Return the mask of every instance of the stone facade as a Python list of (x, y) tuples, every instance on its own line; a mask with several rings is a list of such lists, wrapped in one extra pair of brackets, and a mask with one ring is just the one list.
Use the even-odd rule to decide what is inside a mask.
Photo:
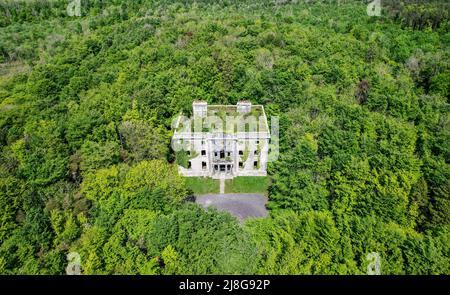
[[(193, 105), (193, 118), (184, 121), (178, 120), (173, 137), (173, 143), (184, 152), (188, 159), (186, 167), (179, 165), (179, 172), (185, 176), (224, 178), (232, 178), (236, 176), (266, 176), (270, 137), (266, 116), (262, 105), (253, 105), (249, 102), (240, 102), (236, 105), (214, 105), (208, 106), (206, 102), (195, 101)], [(213, 128), (219, 125), (223, 119), (222, 128)], [(199, 125), (197, 129), (193, 127), (196, 121)]]

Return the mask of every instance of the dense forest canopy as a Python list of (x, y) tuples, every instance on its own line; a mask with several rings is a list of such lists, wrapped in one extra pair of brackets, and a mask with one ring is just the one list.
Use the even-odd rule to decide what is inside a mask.
[[(385, 1), (380, 17), (366, 15), (367, 1), (159, 1), (81, 0), (81, 16), (67, 16), (67, 0), (2, 1), (0, 10), (0, 274), (65, 274), (68, 252), (80, 253), (82, 274), (365, 274), (370, 252), (379, 253), (382, 274), (450, 274), (450, 132), (449, 109), (450, 71), (450, 27), (447, 1)], [(182, 110), (189, 111), (192, 101), (200, 99), (219, 104), (234, 104), (241, 99), (264, 105), (268, 116), (280, 117), (280, 158), (267, 169), (271, 180), (268, 193), (270, 216), (241, 223), (227, 213), (204, 209), (189, 201), (190, 192), (176, 168), (175, 154), (170, 148), (172, 118)]]

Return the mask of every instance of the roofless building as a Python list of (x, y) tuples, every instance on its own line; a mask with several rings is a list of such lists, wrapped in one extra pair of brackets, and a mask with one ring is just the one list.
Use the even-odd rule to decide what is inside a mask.
[(234, 105), (209, 105), (203, 101), (195, 101), (192, 105), (192, 117), (188, 118), (181, 114), (177, 120), (173, 137), (173, 145), (178, 157), (184, 157), (185, 161), (179, 161), (179, 171), (182, 175), (187, 176), (222, 178), (232, 178), (236, 176), (266, 176), (270, 135), (266, 116), (263, 105), (253, 105), (248, 101), (241, 101)]

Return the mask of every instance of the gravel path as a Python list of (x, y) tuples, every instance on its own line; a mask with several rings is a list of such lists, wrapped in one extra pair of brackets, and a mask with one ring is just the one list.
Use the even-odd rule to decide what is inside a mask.
[(267, 202), (267, 198), (263, 195), (259, 194), (207, 194), (207, 195), (196, 196), (196, 202), (206, 208), (212, 206), (216, 208), (221, 211), (226, 211), (237, 217), (238, 219), (242, 221), (248, 218), (255, 217), (264, 217), (268, 215), (268, 212), (265, 206)]
[(225, 192), (225, 179), (226, 178), (222, 177), (220, 179), (220, 194), (224, 194)]

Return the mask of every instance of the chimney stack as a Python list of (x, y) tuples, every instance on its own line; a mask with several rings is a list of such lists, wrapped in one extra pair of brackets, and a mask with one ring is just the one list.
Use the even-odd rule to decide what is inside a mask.
[(241, 114), (249, 113), (251, 110), (252, 103), (249, 101), (239, 101), (237, 104), (237, 112)]
[(192, 103), (193, 109), (193, 113), (194, 117), (206, 117), (207, 113), (207, 102), (203, 101), (195, 101)]

